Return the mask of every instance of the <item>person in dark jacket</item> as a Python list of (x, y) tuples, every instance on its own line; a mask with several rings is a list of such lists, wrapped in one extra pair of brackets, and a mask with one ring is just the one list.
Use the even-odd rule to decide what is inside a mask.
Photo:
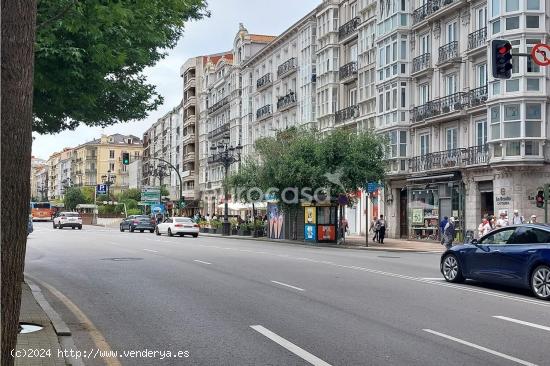
[(444, 237), (445, 237), (444, 241), (444, 245), (445, 245), (447, 249), (450, 249), (454, 240), (455, 236), (455, 221), (454, 217), (450, 217), (448, 222), (444, 230)]
[(446, 216), (445, 216), (444, 217), (441, 221), (439, 225), (440, 231), (439, 230), (440, 234), (441, 243), (443, 246), (444, 242), (444, 230), (446, 225), (447, 225), (448, 221), (448, 217)]

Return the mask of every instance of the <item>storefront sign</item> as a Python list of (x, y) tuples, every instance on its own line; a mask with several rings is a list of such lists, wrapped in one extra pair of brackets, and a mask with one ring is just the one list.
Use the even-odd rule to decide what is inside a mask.
[(512, 197), (510, 196), (497, 196), (495, 199), (496, 205), (499, 206), (510, 206), (512, 202)]
[(415, 224), (423, 224), (424, 217), (423, 216), (423, 209), (419, 208), (415, 208), (413, 209), (412, 210), (412, 223)]

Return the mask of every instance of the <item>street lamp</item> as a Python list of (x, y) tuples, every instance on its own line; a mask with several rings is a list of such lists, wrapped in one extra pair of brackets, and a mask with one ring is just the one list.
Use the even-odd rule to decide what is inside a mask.
[(107, 186), (107, 196), (110, 201), (110, 186), (114, 184), (116, 180), (116, 177), (113, 173), (112, 175), (110, 170), (108, 170), (107, 175), (104, 175), (100, 178), (102, 178), (102, 182)]
[(160, 186), (159, 201), (159, 205), (162, 201), (162, 196), (163, 178), (169, 176), (170, 173), (169, 173), (167, 165), (163, 164), (159, 164), (154, 167), (150, 165), (149, 172), (149, 176), (158, 177), (159, 179)]
[(228, 184), (227, 180), (229, 167), (235, 162), (241, 161), (241, 151), (243, 147), (239, 144), (235, 147), (234, 147), (226, 142), (219, 141), (218, 144), (212, 144), (211, 148), (212, 154), (210, 162), (214, 163), (218, 162), (222, 164), (224, 168), (224, 193), (225, 197), (224, 202), (224, 217), (222, 235), (230, 235), (230, 224), (228, 218), (228, 203), (229, 197)]

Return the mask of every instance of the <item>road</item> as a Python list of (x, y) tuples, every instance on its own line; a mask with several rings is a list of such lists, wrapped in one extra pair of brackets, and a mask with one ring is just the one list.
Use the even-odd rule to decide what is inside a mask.
[[(77, 346), (82, 350), (92, 350), (103, 344), (118, 352), (133, 350), (188, 351), (187, 358), (131, 358), (117, 357), (121, 365), (485, 365), (550, 365), (550, 302), (538, 301), (527, 292), (469, 282), (461, 285), (448, 284), (441, 279), (438, 254), (351, 250), (206, 237), (160, 237), (147, 233), (130, 233), (96, 227), (86, 227), (82, 230), (53, 230), (50, 223), (36, 223), (34, 233), (29, 237), (25, 273), (63, 294), (73, 305), (46, 291), (49, 301), (71, 328)], [(87, 365), (115, 364), (98, 357), (84, 360)]]

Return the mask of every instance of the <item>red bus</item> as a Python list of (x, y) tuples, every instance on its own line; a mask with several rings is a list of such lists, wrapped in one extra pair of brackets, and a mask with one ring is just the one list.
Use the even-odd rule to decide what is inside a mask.
[(30, 205), (31, 212), (32, 218), (33, 221), (40, 220), (50, 221), (52, 216), (52, 210), (50, 202), (31, 202)]

